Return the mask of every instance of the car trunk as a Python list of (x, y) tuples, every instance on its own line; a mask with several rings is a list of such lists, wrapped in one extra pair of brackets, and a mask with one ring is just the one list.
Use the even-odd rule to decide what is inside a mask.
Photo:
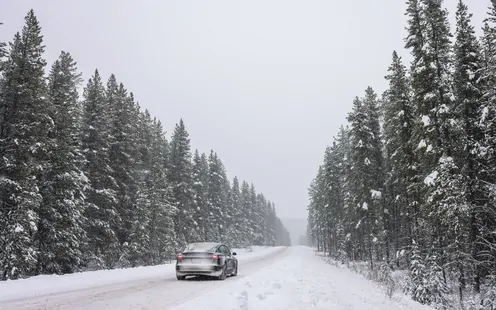
[(187, 253), (182, 253), (182, 257), (180, 260), (178, 257), (178, 264), (185, 265), (191, 264), (192, 265), (208, 265), (217, 264), (218, 259), (214, 259), (214, 253), (208, 252), (185, 252)]

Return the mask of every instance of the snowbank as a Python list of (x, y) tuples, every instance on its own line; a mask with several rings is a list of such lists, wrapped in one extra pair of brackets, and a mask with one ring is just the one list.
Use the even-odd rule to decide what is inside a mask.
[[(25, 279), (4, 281), (0, 281), (0, 301), (25, 298), (56, 293), (66, 292), (108, 285), (115, 284), (153, 279), (160, 277), (175, 277), (175, 264), (167, 264), (154, 266), (119, 269), (93, 271), (62, 275), (41, 275)], [(241, 249), (232, 249), (232, 251), (237, 253), (237, 257), (240, 262), (247, 261), (263, 257), (282, 250), (285, 247), (265, 247), (253, 246), (253, 247)]]

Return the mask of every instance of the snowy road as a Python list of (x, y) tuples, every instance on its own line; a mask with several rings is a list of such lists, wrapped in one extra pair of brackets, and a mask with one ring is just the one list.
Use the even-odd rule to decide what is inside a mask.
[[(254, 273), (260, 269), (279, 260), (288, 253), (288, 249), (284, 247), (276, 248), (256, 248), (254, 252), (242, 252), (238, 249), (239, 261), (239, 275), (235, 277), (229, 277), (224, 281), (191, 279), (184, 281), (176, 281), (174, 265), (166, 265), (151, 267), (117, 270), (91, 272), (61, 276), (41, 276), (19, 281), (0, 282), (0, 310), (53, 309), (168, 309), (209, 291), (217, 289), (221, 286), (228, 287), (232, 282)], [(122, 277), (129, 277), (128, 282)]]
[(147, 275), (143, 278), (125, 282), (81, 288), (75, 290), (56, 293), (13, 299), (2, 299), (0, 291), (0, 309), (165, 309), (184, 310), (207, 309), (282, 309), (329, 309), (342, 310), (349, 309), (413, 310), (432, 309), (415, 303), (402, 295), (396, 295), (391, 299), (387, 298), (380, 288), (360, 276), (345, 269), (340, 269), (325, 263), (321, 258), (315, 255), (313, 250), (305, 247), (283, 248), (259, 253), (248, 253), (240, 263), (239, 275), (222, 281), (202, 281), (196, 280), (176, 281), (174, 273)]

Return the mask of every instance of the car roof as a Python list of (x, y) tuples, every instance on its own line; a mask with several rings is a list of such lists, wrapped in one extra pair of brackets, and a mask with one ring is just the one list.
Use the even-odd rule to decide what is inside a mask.
[(189, 245), (200, 244), (209, 246), (213, 247), (221, 245), (221, 243), (211, 242), (193, 242), (188, 244)]

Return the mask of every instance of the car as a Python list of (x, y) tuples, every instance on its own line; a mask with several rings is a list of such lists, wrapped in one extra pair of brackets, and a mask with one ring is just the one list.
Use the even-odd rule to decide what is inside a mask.
[(188, 276), (207, 276), (216, 278), (220, 280), (225, 280), (227, 276), (236, 276), (238, 272), (238, 261), (236, 257), (237, 253), (231, 251), (225, 244), (219, 243), (201, 242), (188, 244), (186, 247), (181, 253), (177, 254), (176, 267), (176, 274), (177, 280), (184, 280)]

